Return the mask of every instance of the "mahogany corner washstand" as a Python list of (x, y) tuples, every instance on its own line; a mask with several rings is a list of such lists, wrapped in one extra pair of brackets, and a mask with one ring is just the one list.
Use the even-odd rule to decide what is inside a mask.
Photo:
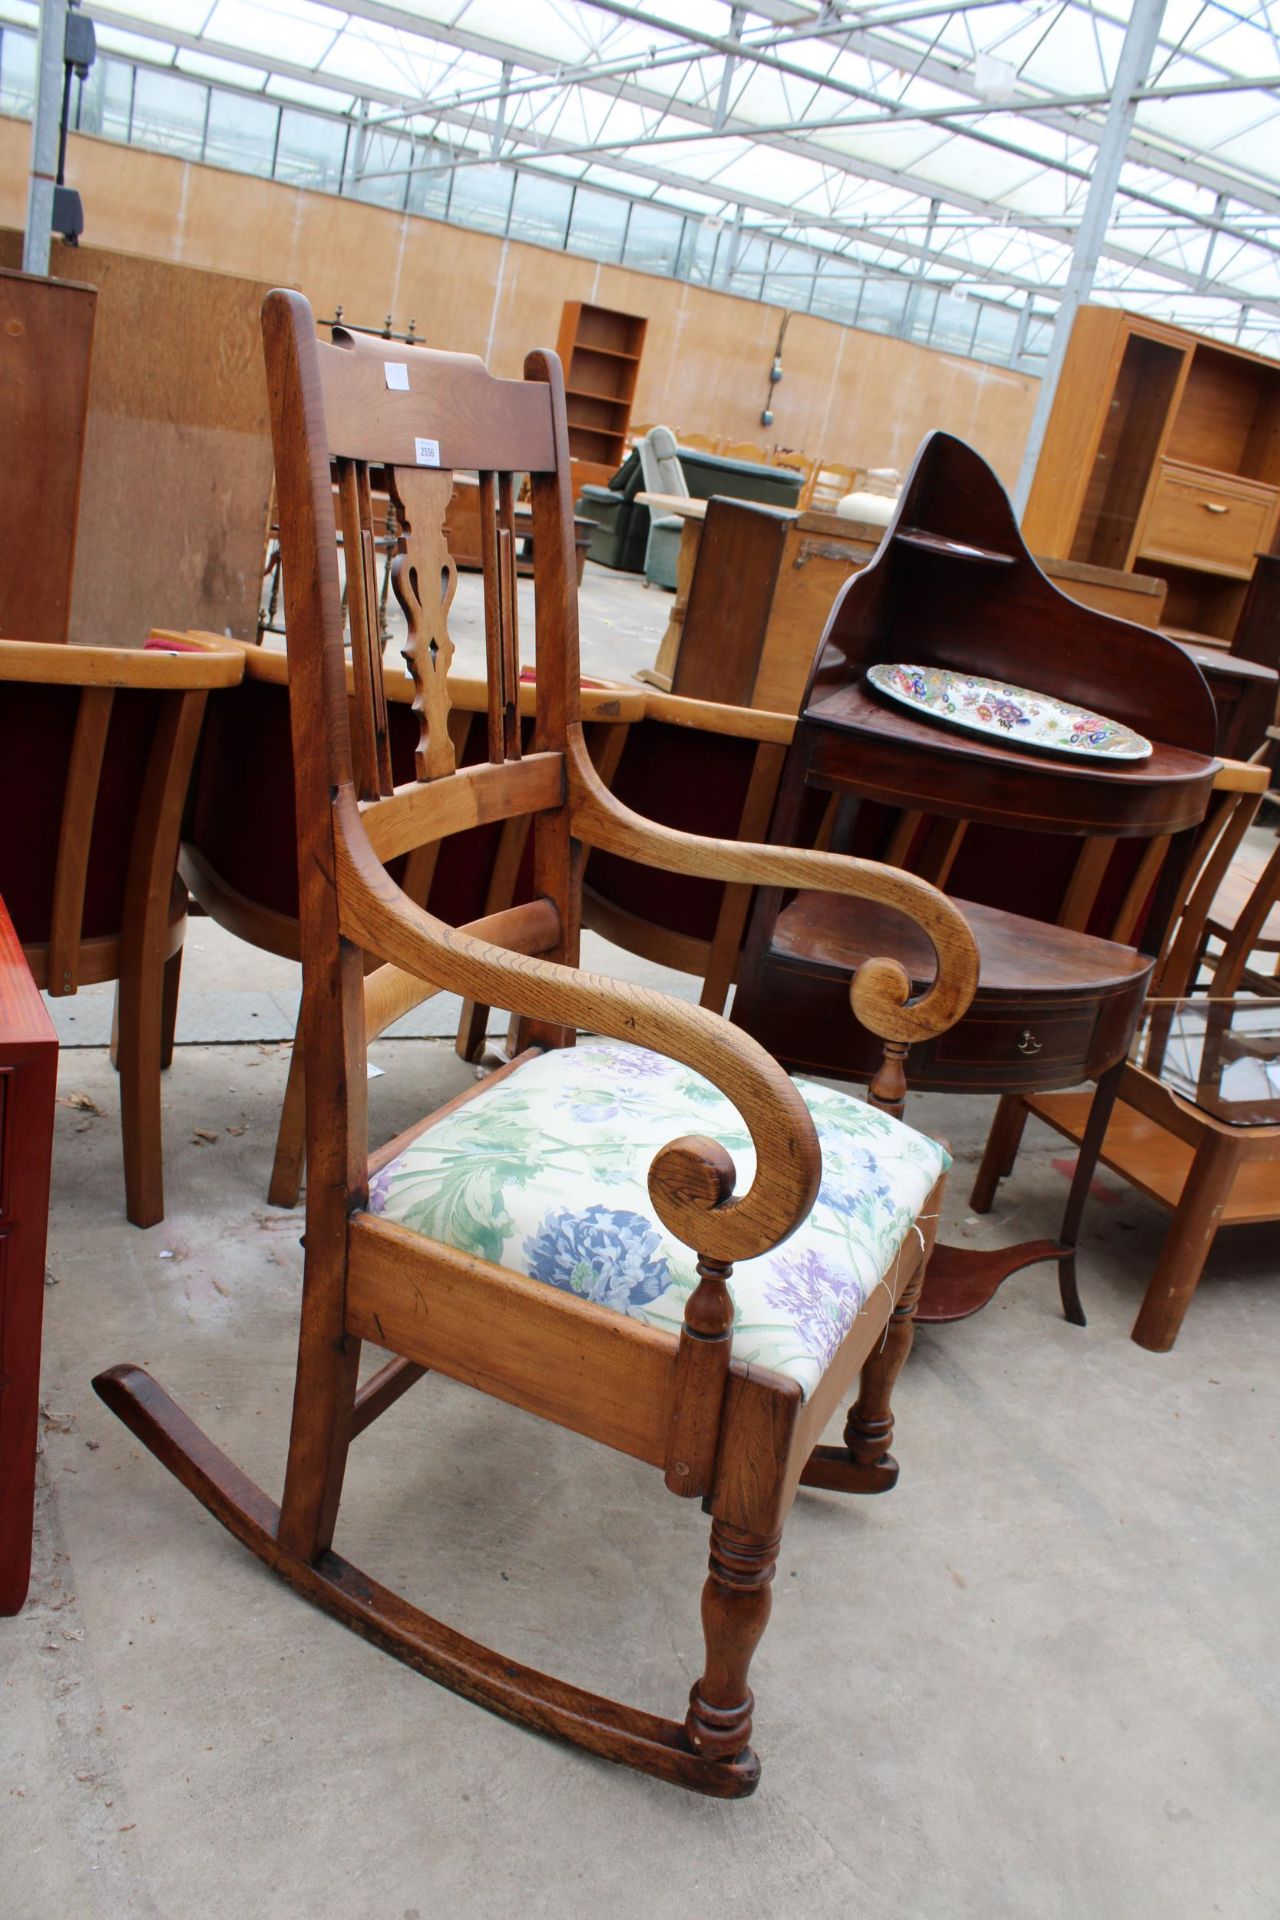
[(46, 1235), (58, 1049), (55, 1033), (7, 912), (0, 899), (0, 1616), (17, 1614), (26, 1599), (30, 1570)]
[[(1060, 1089), (1097, 1079), (1096, 1126), (1104, 1124), (1216, 770), (1214, 704), (1198, 667), (1162, 635), (1080, 605), (1054, 588), (1026, 550), (998, 480), (977, 454), (948, 434), (933, 433), (922, 447), (877, 557), (837, 599), (815, 662), (786, 766), (769, 838), (781, 844), (826, 846), (907, 866), (960, 897), (981, 952), (980, 986), (968, 1012), (951, 1030), (911, 1047), (904, 1062), (911, 1087), (981, 1094)], [(917, 994), (935, 974), (929, 945), (883, 909), (774, 890), (756, 895), (733, 1017), (791, 1069), (864, 1080), (876, 1069), (848, 1009), (848, 978), (872, 955), (896, 956)], [(1149, 759), (1121, 764), (1036, 753), (916, 717), (878, 697), (865, 678), (873, 663), (895, 661), (967, 671), (1035, 688), (1132, 726), (1154, 741)], [(918, 1317), (946, 1321), (974, 1312), (1019, 1267), (1057, 1257), (1067, 1317), (1082, 1322), (1072, 1254), (1088, 1181), (1074, 1181), (1060, 1238), (987, 1251), (938, 1246)]]

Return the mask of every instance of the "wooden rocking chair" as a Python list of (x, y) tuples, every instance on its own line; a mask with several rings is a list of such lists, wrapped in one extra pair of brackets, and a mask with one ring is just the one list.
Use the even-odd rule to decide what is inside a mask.
[[(304, 1299), (284, 1500), (278, 1510), (138, 1367), (116, 1367), (94, 1382), (105, 1402), (230, 1530), (298, 1590), (404, 1662), (502, 1715), (611, 1759), (710, 1795), (743, 1796), (757, 1783), (747, 1666), (766, 1623), (782, 1525), (798, 1484), (869, 1494), (892, 1486), (890, 1391), (911, 1343), (911, 1318), (939, 1208), (946, 1153), (899, 1122), (906, 1045), (953, 1022), (975, 990), (975, 946), (959, 913), (926, 882), (873, 864), (824, 854), (718, 842), (657, 828), (614, 801), (598, 778), (581, 738), (570, 472), (561, 367), (553, 353), (531, 353), (523, 382), (492, 379), (478, 359), (336, 335), (321, 345), (302, 297), (276, 291), (263, 307), (281, 512), (300, 850), (308, 1165)], [(332, 1552), (348, 1444), (431, 1369), (661, 1468), (672, 1493), (700, 1499), (711, 1516), (710, 1574), (701, 1603), (707, 1658), (684, 1720), (666, 1720), (526, 1669), (430, 1618)], [(577, 970), (580, 874), (586, 846), (725, 881), (828, 888), (889, 903), (925, 929), (938, 954), (938, 981), (914, 1003), (899, 968), (869, 961), (851, 988), (855, 1014), (886, 1040), (870, 1102), (792, 1082), (757, 1044), (709, 1011)], [(439, 987), (516, 1013), (523, 1053), (371, 1159), (367, 1156), (365, 1033)], [(382, 863), (467, 826), (525, 815), (533, 817), (536, 899), (455, 930), (414, 905)], [(455, 468), (480, 470), (488, 670), (488, 761), (457, 769), (447, 723), (448, 610), (455, 582), (442, 531)], [(394, 579), (423, 717), (416, 778), (393, 789), (388, 763), (368, 500), (371, 468), (391, 486), (402, 533)], [(531, 752), (520, 744), (511, 471), (531, 473), (535, 540), (537, 723)], [(357, 699), (348, 708), (330, 471), (336, 461), (346, 556), (365, 565), (349, 596)], [(858, 1374), (862, 1384), (839, 1447), (816, 1442)], [(360, 1385), (364, 1340), (397, 1355)], [(740, 1197), (726, 1138), (755, 1165)], [(408, 366), (408, 391), (393, 389), (384, 360)], [(605, 1037), (574, 1048), (578, 1028)]]

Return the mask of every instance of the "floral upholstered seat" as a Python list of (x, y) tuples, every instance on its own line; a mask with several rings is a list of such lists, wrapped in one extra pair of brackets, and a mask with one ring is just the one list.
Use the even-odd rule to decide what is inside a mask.
[[(458, 1248), (678, 1334), (687, 1297), (697, 1282), (694, 1252), (664, 1229), (648, 1200), (647, 1173), (655, 1153), (680, 1135), (699, 1132), (721, 1142), (734, 1157), (740, 1194), (754, 1178), (755, 1150), (737, 1112), (715, 1086), (680, 1064), (633, 1045), (598, 1039), (535, 1057), (427, 1129), (371, 1182), (370, 1211)], [(891, 1272), (904, 1240), (950, 1156), (933, 1141), (848, 1093), (797, 1080), (818, 1132), (824, 1164), (820, 1192), (810, 1216), (781, 1247), (735, 1267), (730, 1283), (735, 1305), (732, 1355), (791, 1376), (808, 1396), (877, 1283)]]

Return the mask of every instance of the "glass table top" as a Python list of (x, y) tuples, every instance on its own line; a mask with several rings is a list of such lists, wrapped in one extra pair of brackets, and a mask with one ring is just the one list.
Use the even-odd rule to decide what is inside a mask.
[(1129, 1058), (1180, 1097), (1212, 1117), (1233, 1126), (1280, 1125), (1280, 997), (1236, 997), (1225, 1001), (1203, 997), (1147, 1002)]

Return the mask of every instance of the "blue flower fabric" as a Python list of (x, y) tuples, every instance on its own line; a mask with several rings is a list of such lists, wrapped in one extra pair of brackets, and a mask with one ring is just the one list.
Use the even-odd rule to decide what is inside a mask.
[(523, 1247), (524, 1269), (532, 1277), (622, 1311), (657, 1298), (669, 1282), (668, 1262), (660, 1252), (661, 1240), (649, 1221), (637, 1213), (595, 1204), (577, 1214), (564, 1207), (549, 1213)]
[[(625, 1043), (595, 1039), (535, 1058), (428, 1129), (371, 1181), (369, 1211), (581, 1298), (677, 1335), (688, 1296), (697, 1282), (695, 1253), (663, 1228), (648, 1197), (647, 1171), (658, 1150), (685, 1133), (720, 1140), (736, 1161), (738, 1193), (746, 1192), (755, 1174), (755, 1152), (741, 1116), (710, 1082), (678, 1063)], [(733, 1356), (794, 1378), (808, 1396), (876, 1286), (891, 1275), (906, 1238), (949, 1157), (936, 1143), (847, 1092), (796, 1080), (816, 1126), (823, 1157), (821, 1189), (810, 1216), (781, 1247), (733, 1269)]]

